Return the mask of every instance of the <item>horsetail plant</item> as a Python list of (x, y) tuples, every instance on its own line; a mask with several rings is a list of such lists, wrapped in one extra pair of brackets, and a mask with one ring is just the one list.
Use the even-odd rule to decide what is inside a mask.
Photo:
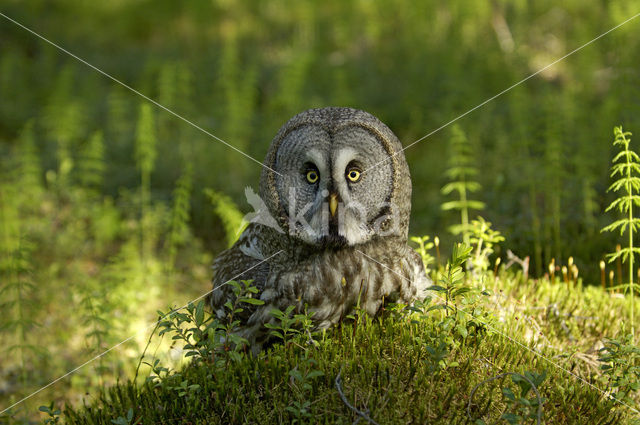
[(463, 130), (459, 126), (453, 125), (451, 135), (451, 155), (449, 159), (449, 168), (446, 172), (447, 176), (451, 181), (441, 188), (441, 193), (447, 195), (453, 192), (457, 192), (458, 196), (457, 200), (445, 202), (441, 205), (441, 209), (445, 211), (454, 210), (460, 211), (461, 216), (461, 220), (460, 224), (453, 225), (448, 229), (455, 235), (462, 234), (464, 245), (470, 245), (470, 236), (471, 232), (469, 220), (469, 210), (479, 210), (484, 209), (485, 204), (483, 202), (469, 199), (469, 193), (478, 191), (480, 188), (480, 184), (472, 179), (478, 174), (478, 170), (474, 165), (474, 160), (471, 146)]
[(190, 210), (191, 208), (190, 201), (192, 189), (193, 169), (188, 163), (183, 174), (177, 181), (174, 193), (174, 196), (170, 229), (170, 234), (167, 241), (169, 258), (168, 263), (170, 270), (174, 267), (179, 246), (183, 245), (188, 240), (189, 228)]
[[(627, 231), (628, 237), (628, 246), (617, 250), (607, 256), (610, 263), (622, 258), (622, 261), (627, 263), (629, 268), (629, 282), (621, 285), (629, 289), (631, 300), (630, 318), (631, 324), (631, 333), (635, 338), (634, 317), (634, 288), (639, 287), (634, 282), (633, 268), (635, 255), (640, 253), (640, 248), (634, 247), (633, 236), (640, 223), (640, 219), (633, 217), (633, 205), (640, 206), (640, 157), (629, 148), (631, 132), (623, 132), (621, 127), (614, 127), (614, 146), (619, 146), (622, 150), (612, 159), (611, 177), (620, 176), (607, 190), (622, 193), (607, 207), (606, 211), (617, 210), (627, 216), (603, 228), (602, 231), (614, 231), (619, 229), (622, 236)], [(620, 285), (612, 288), (618, 289)]]
[(146, 281), (147, 277), (147, 270), (148, 264), (151, 254), (150, 232), (149, 225), (150, 220), (149, 213), (151, 209), (151, 174), (154, 168), (155, 162), (157, 155), (157, 144), (156, 125), (153, 111), (151, 107), (148, 103), (141, 103), (139, 109), (139, 115), (137, 123), (135, 145), (135, 152), (136, 165), (140, 172), (141, 181), (140, 190), (140, 255), (141, 274)]

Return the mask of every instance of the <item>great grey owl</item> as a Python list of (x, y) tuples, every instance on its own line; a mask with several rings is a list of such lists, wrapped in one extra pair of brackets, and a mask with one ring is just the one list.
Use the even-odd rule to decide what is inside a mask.
[(212, 309), (220, 319), (226, 316), (224, 304), (233, 298), (232, 288), (224, 283), (230, 280), (252, 280), (264, 305), (252, 306), (241, 314), (242, 326), (238, 333), (247, 339), (255, 351), (260, 349), (269, 336), (264, 324), (275, 320), (270, 313), (275, 307), (283, 311), (292, 304), (298, 312), (308, 311), (318, 329), (327, 328), (347, 315), (357, 303), (371, 315), (375, 315), (386, 300), (408, 304), (417, 299), (424, 299), (429, 283), (420, 256), (407, 245), (411, 190), (409, 169), (399, 141), (389, 128), (369, 113), (351, 108), (330, 107), (305, 111), (293, 117), (279, 131), (271, 143), (260, 179), (260, 195), (272, 223), (266, 220), (249, 224), (236, 243), (214, 260), (213, 290), (209, 299)]

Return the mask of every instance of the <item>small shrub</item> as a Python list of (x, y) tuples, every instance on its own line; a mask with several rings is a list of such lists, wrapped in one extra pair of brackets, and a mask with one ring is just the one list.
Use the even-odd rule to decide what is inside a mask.
[(486, 221), (483, 217), (479, 216), (476, 220), (472, 220), (470, 227), (470, 242), (474, 248), (471, 257), (471, 263), (474, 273), (478, 274), (486, 272), (489, 268), (491, 264), (489, 258), (493, 254), (495, 245), (505, 240), (499, 231), (493, 230), (490, 222)]
[(49, 416), (43, 420), (44, 425), (50, 424), (56, 424), (60, 423), (60, 419), (61, 411), (60, 409), (54, 408), (54, 403), (53, 401), (47, 406), (44, 405), (39, 407), (39, 411), (45, 413)]
[(224, 363), (229, 360), (237, 361), (241, 359), (241, 353), (248, 341), (236, 333), (241, 321), (236, 316), (244, 311), (243, 305), (260, 305), (264, 302), (253, 297), (258, 291), (256, 287), (252, 286), (251, 281), (230, 281), (226, 284), (233, 286), (234, 300), (226, 302), (224, 306), (227, 312), (226, 321), (221, 321), (205, 311), (205, 300), (200, 300), (197, 304), (189, 303), (183, 312), (175, 311), (167, 313), (158, 312), (164, 318), (159, 324), (159, 336), (169, 333), (173, 334), (172, 340), (181, 342), (185, 351), (185, 357), (192, 358), (193, 362), (210, 361), (216, 358), (216, 353), (222, 352), (227, 354), (220, 359)]
[(604, 342), (604, 347), (599, 350), (601, 354), (599, 361), (603, 363), (600, 368), (603, 373), (603, 379), (610, 389), (612, 395), (615, 399), (630, 405), (636, 405), (631, 395), (637, 393), (640, 389), (640, 348), (633, 344), (633, 339), (632, 335), (628, 334), (619, 339), (606, 339)]
[(428, 252), (435, 246), (434, 242), (429, 242), (429, 236), (423, 236), (421, 237), (412, 237), (409, 239), (419, 245), (416, 250), (421, 257), (424, 265), (427, 276), (430, 274), (430, 266), (435, 262), (435, 258)]
[(507, 386), (502, 388), (502, 393), (507, 406), (507, 412), (503, 413), (501, 418), (506, 420), (510, 425), (520, 424), (529, 419), (537, 419), (538, 415), (538, 407), (545, 402), (544, 398), (538, 398), (539, 391), (530, 399), (529, 394), (534, 388), (538, 390), (546, 378), (546, 370), (539, 374), (534, 372), (526, 371), (524, 375), (516, 374), (511, 374), (511, 381), (518, 387), (514, 388)]

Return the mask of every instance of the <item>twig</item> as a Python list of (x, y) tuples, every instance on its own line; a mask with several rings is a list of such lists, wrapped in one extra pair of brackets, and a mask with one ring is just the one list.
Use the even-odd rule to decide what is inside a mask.
[(364, 411), (358, 410), (357, 408), (350, 404), (342, 390), (341, 385), (342, 381), (341, 377), (342, 367), (335, 379), (335, 385), (338, 392), (343, 403), (352, 411), (359, 416), (354, 422), (355, 425), (361, 418), (369, 422), (370, 424), (379, 425), (376, 421), (369, 417), (368, 410)]
[(515, 263), (519, 264), (523, 271), (523, 275), (526, 280), (528, 276), (530, 258), (528, 256), (523, 259), (520, 258), (516, 255), (510, 250), (507, 250), (507, 257), (508, 261), (506, 265), (505, 264), (505, 269), (507, 269)]
[(473, 397), (478, 388), (484, 384), (492, 381), (497, 380), (509, 375), (519, 376), (528, 382), (536, 395), (538, 401), (537, 416), (537, 424), (539, 425), (541, 423), (542, 413), (542, 400), (540, 395), (534, 383), (530, 379), (525, 376), (518, 373), (512, 372), (506, 372), (486, 379), (477, 384), (472, 390), (469, 397), (469, 401), (467, 407), (467, 412), (468, 418), (472, 421), (474, 420), (471, 414), (471, 406), (473, 399)]
[(139, 372), (140, 367), (145, 356), (148, 348), (155, 333), (160, 325), (162, 317), (160, 317), (150, 335), (149, 336), (147, 343), (139, 359), (138, 363), (136, 367), (135, 375), (133, 381), (135, 383), (137, 379)]

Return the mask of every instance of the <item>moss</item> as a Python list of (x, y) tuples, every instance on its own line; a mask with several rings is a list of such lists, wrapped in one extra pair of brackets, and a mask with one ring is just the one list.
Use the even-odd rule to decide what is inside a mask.
[[(399, 307), (387, 309), (381, 317), (372, 318), (358, 314), (331, 330), (315, 336), (318, 345), (309, 345), (307, 334), (298, 334), (286, 344), (278, 344), (255, 357), (244, 354), (231, 358), (220, 352), (216, 361), (199, 361), (161, 380), (137, 386), (129, 382), (107, 389), (91, 404), (81, 409), (67, 408), (64, 412), (65, 422), (71, 424), (110, 424), (112, 419), (125, 416), (130, 408), (134, 411), (132, 423), (161, 423), (204, 424), (231, 423), (353, 423), (358, 417), (341, 399), (335, 382), (339, 372), (342, 378), (341, 389), (347, 401), (379, 423), (468, 423), (467, 406), (471, 390), (485, 379), (507, 372), (547, 374), (538, 389), (543, 400), (544, 421), (558, 423), (622, 423), (630, 418), (631, 410), (608, 399), (598, 388), (603, 388), (598, 369), (591, 366), (598, 356), (593, 351), (604, 335), (613, 336), (621, 332), (620, 323), (610, 318), (625, 316), (629, 303), (596, 287), (583, 288), (580, 281), (573, 288), (565, 283), (536, 280), (523, 281), (519, 273), (501, 271), (499, 277), (484, 276), (484, 296), (469, 309), (461, 302), (454, 326), (447, 326), (447, 316), (442, 309), (426, 310), (439, 301), (435, 298), (418, 311), (410, 312)], [(488, 423), (496, 423), (502, 415), (513, 411), (503, 393), (505, 387), (516, 392), (518, 387), (507, 377), (478, 386), (470, 411)], [(469, 332), (465, 339), (457, 325), (469, 326), (472, 316), (480, 324), (477, 332)], [(468, 282), (471, 287), (481, 287), (478, 282)], [(478, 316), (478, 308), (486, 315)]]

